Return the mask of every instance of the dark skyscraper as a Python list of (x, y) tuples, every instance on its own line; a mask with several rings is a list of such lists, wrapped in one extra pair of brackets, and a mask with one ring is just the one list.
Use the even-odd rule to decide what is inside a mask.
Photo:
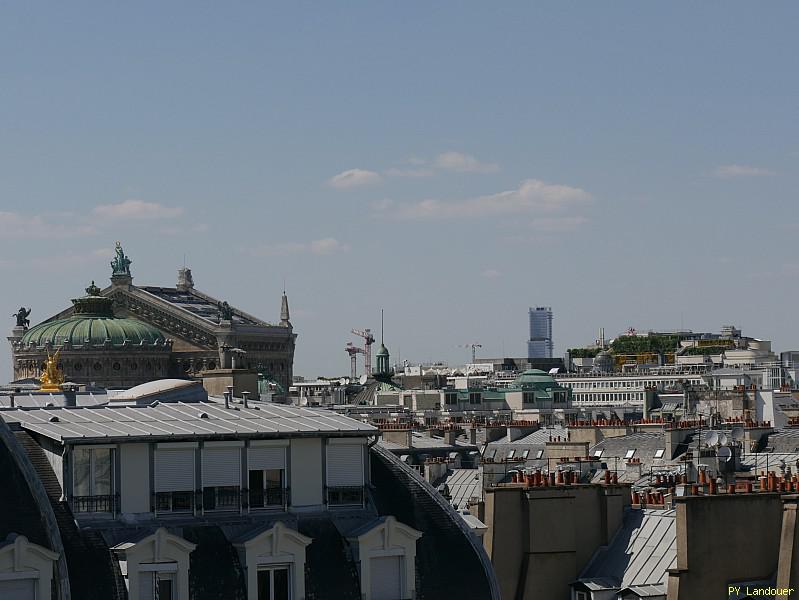
[(529, 329), (528, 352), (528, 358), (552, 358), (554, 346), (552, 335), (552, 311), (551, 307), (531, 307), (529, 310)]

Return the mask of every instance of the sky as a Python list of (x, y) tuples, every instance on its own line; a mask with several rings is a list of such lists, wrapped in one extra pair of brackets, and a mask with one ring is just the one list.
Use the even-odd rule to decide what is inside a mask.
[[(528, 306), (552, 306), (556, 353), (594, 341), (601, 326), (609, 338), (629, 328), (715, 330), (732, 323), (748, 335), (773, 340), (776, 350), (799, 349), (799, 323), (794, 314), (799, 282), (797, 190), (799, 186), (799, 37), (799, 4), (736, 2), (373, 2), (267, 2), (3, 3), (0, 7), (0, 303), (9, 334), (19, 305), (31, 307), (33, 325), (68, 306), (92, 280), (107, 286), (115, 240), (123, 242), (136, 284), (173, 286), (183, 262), (192, 269), (197, 288), (267, 320), (278, 322), (284, 280), (298, 337), (294, 373), (308, 377), (348, 375), (350, 361), (344, 350), (352, 328), (379, 330), (382, 308), (391, 360), (467, 362), (470, 342), (482, 344), (477, 356), (526, 356)], [(11, 379), (10, 351), (0, 361), (0, 382)]]

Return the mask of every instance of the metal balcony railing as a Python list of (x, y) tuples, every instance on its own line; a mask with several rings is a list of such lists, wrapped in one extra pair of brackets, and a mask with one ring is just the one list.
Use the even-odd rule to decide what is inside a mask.
[(288, 505), (289, 499), (289, 488), (278, 486), (271, 486), (264, 489), (252, 489), (248, 490), (249, 510), (274, 509), (285, 510)]
[(70, 507), (74, 513), (109, 513), (115, 516), (119, 511), (119, 502), (120, 498), (119, 494), (110, 494), (106, 495), (80, 496), (73, 496), (70, 500)]
[(330, 486), (326, 488), (326, 499), (328, 506), (363, 506), (364, 502), (364, 486)]
[(194, 491), (174, 491), (170, 492), (156, 492), (153, 496), (153, 511), (157, 514), (165, 513), (180, 514), (193, 513), (196, 503), (195, 496), (198, 494)]

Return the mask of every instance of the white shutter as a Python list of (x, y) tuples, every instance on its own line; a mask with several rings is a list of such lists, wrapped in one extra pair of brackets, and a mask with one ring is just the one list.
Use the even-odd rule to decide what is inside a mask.
[(35, 600), (35, 586), (34, 579), (18, 579), (14, 580), (0, 581), (0, 597), (4, 600)]
[(184, 491), (194, 491), (194, 449), (157, 449), (155, 453), (156, 464), (155, 487), (157, 492)]
[(260, 470), (285, 469), (285, 447), (258, 447), (256, 448), (249, 448), (248, 453), (248, 470)]
[(389, 557), (376, 557), (370, 559), (370, 574), (371, 600), (402, 600), (401, 572), (401, 564), (402, 558), (398, 556), (391, 556)]
[(202, 479), (203, 487), (220, 486), (241, 486), (241, 472), (240, 461), (241, 449), (237, 447), (227, 447), (213, 448), (205, 447), (202, 452)]
[(327, 480), (328, 486), (362, 486), (364, 482), (363, 472), (364, 468), (363, 451), (363, 445), (340, 445), (327, 445)]

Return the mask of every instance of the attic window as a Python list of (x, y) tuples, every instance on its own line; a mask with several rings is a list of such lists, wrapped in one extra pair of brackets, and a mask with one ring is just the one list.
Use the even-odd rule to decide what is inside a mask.
[(507, 460), (513, 459), (515, 455), (515, 449), (511, 449), (508, 453), (506, 457)]
[(524, 449), (521, 456), (523, 459), (527, 459), (529, 455), (529, 449)]
[(538, 450), (536, 454), (536, 459), (540, 459), (543, 457), (544, 451), (545, 450)]
[(596, 451), (595, 449), (593, 456), (596, 458), (601, 458), (601, 457), (603, 453), (603, 449), (597, 449)]
[(658, 459), (663, 457), (664, 453), (665, 453), (665, 449), (657, 449), (654, 455), (654, 458)]
[(636, 450), (634, 449), (629, 449), (626, 451), (625, 458), (625, 459), (629, 459), (632, 458), (635, 454)]

